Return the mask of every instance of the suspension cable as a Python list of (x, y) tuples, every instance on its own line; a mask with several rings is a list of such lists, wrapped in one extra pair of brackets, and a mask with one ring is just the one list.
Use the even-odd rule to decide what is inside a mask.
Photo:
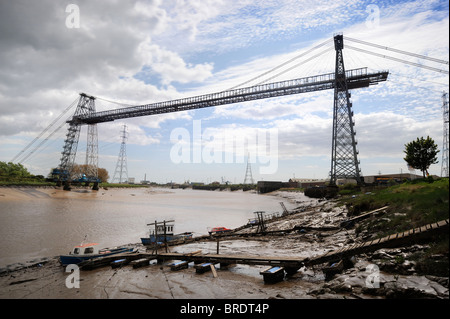
[[(294, 61), (304, 56), (321, 47), (327, 44), (332, 41), (333, 41), (333, 39), (329, 39), (325, 41), (307, 51), (300, 54), (281, 64), (257, 76), (240, 84), (233, 87), (227, 90), (232, 90), (245, 85), (266, 75), (277, 70)], [(263, 81), (262, 83), (266, 82), (267, 81)]]
[(407, 55), (419, 58), (424, 59), (435, 62), (449, 65), (449, 61), (447, 61), (430, 57), (409, 52), (397, 49), (391, 48), (376, 44), (360, 40), (347, 37), (344, 37), (344, 39), (362, 44), (379, 48), (391, 51), (398, 53)]
[[(42, 141), (30, 152), (21, 160), (20, 159), (19, 163), (23, 163), (24, 162), (36, 151), (45, 143), (58, 131), (67, 123), (65, 122), (63, 122), (51, 133)], [(71, 116), (66, 119), (69, 120), (70, 120)]]
[(21, 151), (10, 161), (13, 162), (18, 158), (40, 138), (58, 121), (77, 103), (78, 99), (77, 97), (71, 104), (49, 125), (35, 138)]
[(433, 71), (446, 74), (449, 74), (449, 71), (444, 70), (424, 65), (416, 63), (401, 59), (377, 53), (347, 45), (346, 44), (346, 48), (347, 48), (365, 53), (384, 58), (392, 60), (398, 62), (400, 62), (414, 66), (424, 68)]
[(327, 49), (313, 56), (308, 59), (297, 64), (285, 70), (280, 72), (269, 78), (257, 84), (258, 85), (265, 83), (281, 75), (290, 71), (295, 68), (312, 60), (328, 52), (330, 48), (327, 48)]
[(112, 101), (107, 99), (96, 96), (95, 97), (95, 98), (103, 101), (118, 105), (124, 107), (132, 107), (137, 105), (132, 105), (119, 102)]

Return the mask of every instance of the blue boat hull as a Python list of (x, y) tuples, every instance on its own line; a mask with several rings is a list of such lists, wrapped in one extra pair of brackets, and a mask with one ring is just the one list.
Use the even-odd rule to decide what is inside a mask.
[(133, 251), (133, 248), (124, 248), (122, 249), (113, 251), (109, 253), (100, 254), (84, 255), (61, 255), (60, 257), (60, 261), (63, 266), (65, 266), (71, 264), (78, 264), (82, 262), (87, 260), (99, 258), (113, 255), (121, 253), (124, 253)]
[[(164, 243), (164, 235), (160, 236), (157, 236), (157, 240), (156, 241), (155, 236), (151, 236), (146, 238), (141, 238), (141, 241), (143, 245), (148, 245), (155, 244), (155, 240), (158, 244), (160, 244)], [(173, 240), (176, 237), (172, 235), (166, 235), (166, 240), (169, 241)]]
[[(141, 238), (141, 241), (143, 245), (154, 245), (155, 241), (159, 244), (163, 244), (165, 239), (163, 235), (158, 235), (156, 240), (154, 235), (150, 235), (150, 237), (145, 238)], [(184, 233), (182, 234), (178, 234), (174, 235), (170, 234), (171, 235), (166, 235), (166, 240), (169, 241), (175, 240), (177, 239), (181, 239), (186, 238), (184, 239), (192, 238), (192, 233)]]

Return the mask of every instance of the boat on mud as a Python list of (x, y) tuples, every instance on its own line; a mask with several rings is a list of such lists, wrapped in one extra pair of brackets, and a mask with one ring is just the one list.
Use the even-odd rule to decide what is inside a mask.
[(218, 234), (220, 234), (230, 232), (233, 230), (225, 227), (214, 227), (212, 228), (208, 228), (208, 231), (209, 235)]
[(64, 266), (71, 264), (78, 264), (84, 261), (99, 258), (113, 255), (122, 253), (133, 252), (134, 248), (125, 247), (121, 247), (105, 248), (99, 249), (98, 243), (88, 243), (86, 244), (82, 244), (74, 247), (70, 253), (66, 255), (60, 255), (60, 263)]
[(192, 238), (193, 234), (192, 232), (186, 232), (178, 234), (174, 234), (174, 221), (170, 221), (166, 222), (157, 222), (146, 225), (149, 226), (156, 226), (150, 229), (149, 237), (145, 237), (141, 238), (142, 245), (147, 245), (162, 244), (166, 242), (178, 240), (188, 239)]
[(189, 239), (193, 236), (192, 232), (184, 232), (186, 233), (174, 234), (166, 234), (166, 237), (164, 234), (158, 235), (151, 234), (149, 237), (143, 237), (142, 236), (141, 241), (143, 245), (151, 245), (155, 244), (155, 242), (158, 244), (163, 244), (166, 240), (167, 242), (176, 240)]

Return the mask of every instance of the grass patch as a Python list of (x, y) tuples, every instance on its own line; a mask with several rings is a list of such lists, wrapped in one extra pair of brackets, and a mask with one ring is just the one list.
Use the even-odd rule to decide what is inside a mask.
[[(356, 215), (366, 211), (373, 210), (385, 206), (389, 206), (385, 215), (369, 218), (358, 223), (355, 229), (356, 234), (367, 234), (374, 238), (378, 238), (449, 218), (449, 179), (440, 179), (433, 182), (426, 180), (416, 181), (393, 186), (382, 189), (375, 189), (370, 192), (347, 196), (341, 196), (340, 203), (347, 206), (349, 211)], [(416, 271), (421, 274), (426, 274), (447, 277), (449, 269), (449, 234), (442, 234), (434, 238), (428, 243), (429, 249), (417, 253), (412, 259), (416, 261)], [(401, 259), (396, 262), (402, 263)]]
[(379, 218), (374, 218), (363, 222), (360, 227), (370, 229), (374, 232), (377, 232), (379, 236), (383, 236), (391, 234), (449, 218), (449, 180), (444, 178), (432, 182), (425, 180), (417, 182), (400, 184), (382, 189), (377, 189), (367, 193), (361, 193), (350, 196), (342, 196), (340, 202), (347, 206), (350, 215), (358, 215), (363, 212), (376, 209), (385, 206), (389, 206), (387, 214)]

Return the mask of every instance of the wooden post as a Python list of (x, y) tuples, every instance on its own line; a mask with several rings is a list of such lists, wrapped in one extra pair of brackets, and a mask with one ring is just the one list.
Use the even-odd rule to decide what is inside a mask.
[(157, 226), (157, 222), (155, 219), (155, 252), (157, 256), (158, 254), (157, 240), (158, 238)]
[(216, 251), (217, 249), (217, 254), (219, 254), (219, 237), (217, 237), (217, 248)]
[(214, 264), (213, 265), (211, 262), (210, 267), (213, 274), (213, 277), (216, 278), (218, 277)]
[(166, 226), (166, 222), (164, 219), (163, 223), (164, 231), (164, 239), (165, 251), (167, 254), (168, 250), (167, 241)]

